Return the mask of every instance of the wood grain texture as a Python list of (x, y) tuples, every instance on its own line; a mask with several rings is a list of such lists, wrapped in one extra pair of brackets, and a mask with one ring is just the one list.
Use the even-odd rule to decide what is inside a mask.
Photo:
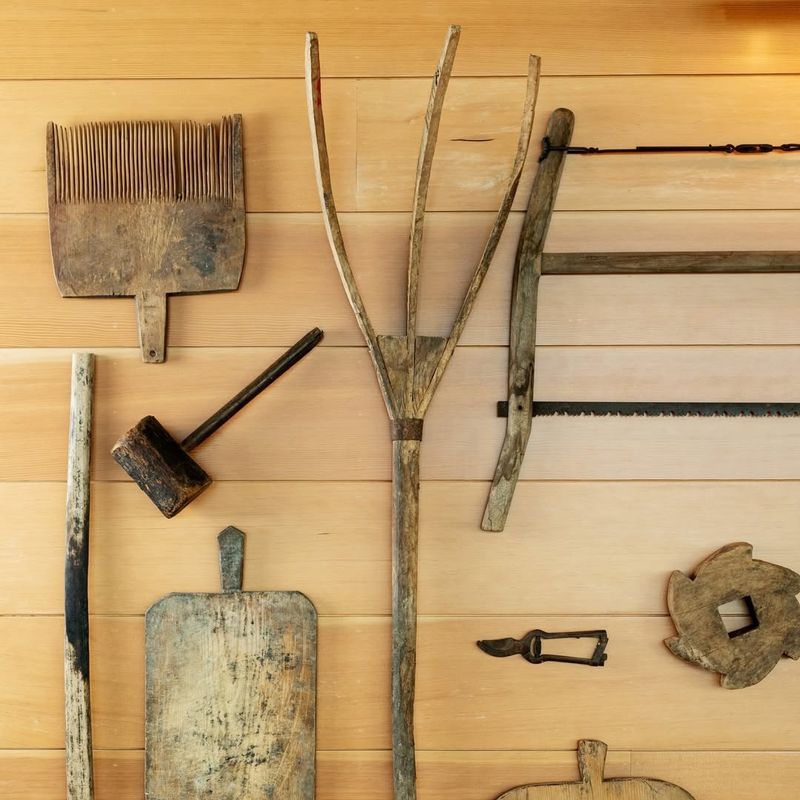
[[(532, 429), (532, 402), (534, 385), (535, 354), (539, 281), (542, 271), (542, 254), (566, 157), (564, 153), (554, 152), (543, 162), (539, 163), (520, 235), (512, 282), (509, 341), (508, 380), (508, 413), (506, 430), (481, 524), (486, 531), (503, 531)], [(574, 115), (567, 109), (557, 109), (548, 121), (547, 138), (554, 146), (564, 147), (569, 145), (574, 124)]]
[[(502, 636), (520, 627), (520, 617), (484, 617), (419, 617), (416, 701), (416, 744), (420, 750), (565, 750), (574, 745), (574, 729), (592, 729), (614, 749), (679, 750), (799, 750), (800, 742), (796, 704), (800, 679), (796, 663), (784, 659), (769, 678), (751, 691), (727, 692), (718, 689), (718, 677), (686, 666), (661, 643), (673, 631), (668, 617), (534, 616), (542, 629), (563, 630), (606, 626), (611, 641), (607, 666), (598, 670), (554, 664), (533, 667), (522, 659), (490, 659), (473, 644), (477, 639)], [(390, 749), (389, 685), (390, 617), (320, 617), (318, 666), (317, 740), (320, 750)], [(5, 712), (0, 720), (0, 748), (63, 748), (63, 719), (61, 711), (61, 619), (44, 617), (5, 617), (0, 620), (0, 698)], [(96, 748), (143, 748), (144, 632), (142, 617), (92, 617), (94, 735)], [(686, 724), (687, 714), (700, 709), (691, 726)], [(16, 666), (24, 659), (24, 675)], [(559, 700), (569, 694), (571, 703)]]
[[(623, 777), (633, 774), (657, 774), (673, 782), (692, 787), (693, 792), (704, 800), (761, 800), (765, 774), (770, 776), (770, 792), (792, 795), (800, 770), (800, 752), (744, 752), (740, 751), (668, 752), (611, 750), (606, 763), (606, 776)], [(483, 800), (507, 787), (510, 778), (528, 783), (574, 779), (577, 772), (574, 751), (516, 752), (471, 751), (467, 752), (421, 751), (418, 755), (420, 797), (424, 800)], [(389, 751), (318, 751), (318, 800), (392, 800), (389, 777), (391, 758)], [(64, 752), (35, 750), (0, 750), (0, 789), (7, 800), (51, 800), (63, 791)], [(141, 800), (143, 793), (143, 752), (102, 750), (96, 753), (97, 800)]]
[(522, 786), (502, 794), (498, 800), (598, 800), (684, 800), (693, 800), (692, 796), (680, 787), (658, 780), (631, 777), (606, 779), (604, 775), (607, 750), (607, 746), (599, 741), (583, 740), (578, 743), (577, 757), (579, 770), (579, 778), (578, 782), (541, 784)]
[[(208, 118), (224, 113), (243, 113), (248, 211), (318, 211), (306, 123), (302, 80), (133, 80), (113, 81), (0, 81), (5, 113), (0, 123), (0, 168), (6, 178), (0, 186), (0, 210), (4, 213), (43, 212), (47, 209), (44, 138), (48, 120), (71, 125), (90, 120)], [(671, 144), (764, 140), (784, 143), (800, 125), (800, 111), (785, 99), (800, 94), (797, 75), (737, 77), (542, 78), (531, 151), (536, 153), (550, 113), (563, 105), (577, 113), (575, 144), (604, 145)], [(798, 209), (800, 160), (795, 152), (762, 156), (689, 154), (569, 158), (556, 210)], [(415, 167), (429, 80), (344, 80), (326, 77), (327, 128), (339, 211), (411, 211)], [(505, 189), (509, 158), (518, 137), (520, 99), (524, 94), (528, 52), (540, 52), (538, 37), (531, 38), (517, 67), (521, 78), (453, 78), (449, 89), (428, 196), (428, 211), (491, 211), (499, 205)], [(536, 171), (533, 158), (525, 167), (516, 208), (522, 211)], [(297, 63), (302, 66), (302, 34), (297, 41)], [(429, 70), (438, 52), (438, 44), (428, 52)], [(757, 249), (771, 249), (761, 240)]]
[(154, 416), (145, 416), (134, 426), (120, 436), (111, 449), (112, 456), (166, 518), (172, 518), (211, 485), (212, 479), (188, 453), (179, 442), (174, 439)]
[[(541, 283), (537, 342), (541, 344), (793, 344), (800, 340), (800, 328), (795, 311), (800, 298), (800, 279), (793, 275), (675, 276), (619, 276), (611, 278), (546, 276)], [(239, 292), (175, 297), (170, 304), (170, 340), (174, 346), (288, 346), (314, 321), (326, 330), (326, 344), (360, 345), (362, 340), (334, 271), (330, 269), (325, 233), (316, 214), (248, 215), (248, 259)], [(0, 215), (0, 256), (5, 266), (0, 277), (0, 342), (4, 347), (129, 347), (137, 340), (134, 315), (120, 314), (120, 303), (113, 299), (60, 298), (52, 277), (46, 217)], [(558, 251), (631, 249), (635, 251), (690, 247), (700, 250), (752, 249), (763, 245), (793, 251), (800, 249), (800, 212), (555, 212), (546, 247)], [(418, 327), (421, 335), (442, 335), (454, 317), (471, 268), (479, 256), (492, 223), (491, 214), (428, 213), (423, 261), (424, 289), (420, 298)], [(342, 226), (365, 303), (378, 330), (401, 332), (405, 313), (396, 297), (403, 292), (408, 243), (408, 220), (405, 214), (343, 214)], [(511, 279), (522, 214), (512, 216), (461, 342), (470, 345), (505, 345), (508, 341)]]
[[(509, 774), (530, 782), (570, 778), (576, 770), (574, 752), (437, 752), (423, 751), (418, 754), (420, 796), (425, 800), (483, 800), (507, 787)], [(318, 783), (317, 800), (391, 800), (391, 753), (387, 751), (317, 751)], [(63, 791), (63, 753), (59, 751), (18, 751), (0, 751), (0, 788), (7, 800), (50, 800)], [(143, 752), (106, 750), (97, 752), (97, 800), (140, 800), (143, 795)], [(623, 777), (629, 773), (631, 753), (616, 751), (609, 753), (606, 775)], [(773, 764), (768, 753), (748, 758), (749, 754), (734, 754), (756, 768)], [(691, 769), (692, 763), (703, 764), (707, 754), (685, 754), (673, 754), (684, 758), (684, 769)], [(799, 755), (787, 753), (779, 762), (788, 770), (793, 769)], [(739, 775), (735, 763), (730, 759), (731, 781)], [(707, 793), (708, 800), (724, 800), (724, 795)]]
[(174, 797), (260, 798), (270, 794), (293, 800), (313, 800), (314, 792), (316, 681), (316, 613), (308, 598), (296, 592), (233, 592), (222, 594), (171, 594), (147, 610), (145, 631), (146, 681), (146, 759), (145, 794), (153, 800), (167, 800)]
[[(543, 78), (531, 151), (536, 154), (550, 114), (558, 107), (569, 107), (577, 117), (573, 142), (577, 145), (618, 146), (726, 143), (732, 139), (786, 141), (787, 130), (797, 130), (796, 109), (785, 109), (782, 98), (799, 94), (798, 77), (689, 78), (644, 76), (627, 78)], [(794, 157), (717, 157), (702, 153), (634, 156), (568, 157), (556, 210), (674, 209), (797, 208), (800, 161)], [(517, 135), (516, 100), (523, 91), (522, 78), (453, 79), (442, 123), (436, 165), (431, 177), (428, 207), (433, 210), (485, 210), (495, 206), (503, 192), (507, 155)], [(422, 80), (360, 81), (358, 84), (358, 165), (357, 210), (386, 211), (411, 209), (414, 160), (426, 93)], [(526, 166), (515, 208), (523, 209), (537, 168), (534, 158)], [(530, 47), (542, 56), (545, 73), (548, 63), (535, 36)], [(759, 249), (771, 249), (762, 242)]]
[[(281, 387), (240, 412), (235, 425), (227, 426), (195, 453), (215, 480), (389, 480), (391, 463), (384, 411), (365, 349), (319, 347), (314, 357), (314, 369), (296, 369), (281, 378)], [(784, 480), (798, 478), (800, 466), (798, 418), (550, 418), (539, 419), (521, 474), (521, 480)], [(541, 348), (534, 399), (633, 400), (796, 400), (800, 394), (800, 349), (787, 347), (747, 348)], [(106, 351), (98, 368), (95, 479), (118, 480), (122, 474), (108, 452), (118, 435), (150, 410), (179, 438), (189, 432), (198, 419), (218, 406), (221, 385), (244, 385), (255, 368), (279, 355), (271, 349), (175, 349), (172, 365), (157, 373), (137, 361), (137, 351)], [(426, 447), (421, 456), (421, 480), (490, 480), (503, 434), (504, 420), (496, 417), (496, 401), (504, 396), (506, 381), (505, 351), (501, 348), (460, 348), (427, 418)], [(63, 445), (68, 375), (66, 352), (55, 350), (5, 350), (0, 353), (0, 400), (12, 415), (0, 418), (0, 433), (9, 446), (0, 452), (1, 480), (60, 480), (64, 469)], [(268, 445), (252, 435), (255, 430), (268, 437)], [(301, 429), (294, 424), (300, 414), (308, 421)], [(143, 496), (142, 513), (150, 506)], [(144, 409), (139, 393), (148, 398)], [(618, 387), (610, 398), (608, 386)]]
[(628, 253), (551, 253), (543, 257), (542, 274), (558, 275), (621, 274), (674, 274), (691, 273), (696, 274), (719, 273), (729, 274), (746, 273), (792, 273), (800, 271), (800, 254), (796, 252), (766, 251), (760, 252), (746, 252), (725, 251), (721, 252)]
[[(389, 454), (385, 416), (355, 321), (331, 265), (314, 185), (303, 89), (302, 34), (313, 27), (325, 43), (327, 133), (343, 235), (376, 331), (400, 335), (414, 173), (431, 68), (447, 24), (463, 25), (460, 55), (444, 109), (430, 185), (417, 324), (420, 337), (445, 334), (492, 225), (516, 136), (527, 52), (544, 55), (535, 143), (554, 108), (568, 105), (579, 114), (574, 143), (598, 146), (792, 140), (800, 125), (796, 10), (790, 2), (680, 0), (668, 4), (451, 0), (431, 4), (232, 2), (109, 4), (10, 0), (4, 9), (0, 41), (0, 344), (0, 363), (0, 504), (8, 534), (0, 539), (0, 795), (15, 800), (64, 798), (61, 620), (26, 616), (59, 613), (62, 599), (64, 458), (69, 349), (104, 349), (98, 364), (98, 412), (105, 445), (95, 455), (91, 598), (93, 687), (100, 747), (135, 749), (96, 752), (98, 798), (142, 799), (143, 610), (165, 592), (216, 590), (216, 554), (197, 547), (197, 530), (218, 530), (235, 521), (252, 532), (248, 577), (258, 586), (306, 591), (327, 615), (321, 623), (319, 800), (390, 800), (390, 629)], [(722, 692), (714, 676), (681, 663), (661, 643), (673, 630), (664, 614), (665, 568), (690, 572), (708, 552), (737, 538), (755, 542), (758, 557), (792, 567), (798, 562), (798, 434), (781, 423), (632, 426), (537, 428), (525, 462), (548, 471), (524, 473), (504, 536), (487, 538), (477, 527), (505, 422), (493, 414), (504, 393), (513, 257), (535, 162), (524, 169), (517, 203), (461, 344), (430, 413), (421, 467), (419, 800), (487, 800), (518, 784), (576, 780), (575, 739), (584, 735), (610, 743), (609, 777), (656, 776), (687, 788), (700, 800), (768, 800), (795, 796), (800, 769), (794, 664), (786, 659), (767, 680), (745, 692)], [(113, 299), (60, 299), (52, 273), (47, 231), (44, 135), (47, 121), (200, 118), (243, 113), (248, 211), (247, 228), (249, 249), (240, 292), (176, 297), (170, 302), (170, 343), (175, 361), (145, 381), (135, 362), (136, 320)], [(536, 391), (538, 398), (603, 399), (612, 386), (617, 399), (800, 398), (799, 276), (619, 276), (608, 278), (546, 276), (540, 286)], [(799, 156), (717, 157), (702, 155), (568, 160), (544, 252), (800, 250)], [(115, 482), (106, 448), (146, 412), (180, 435), (218, 405), (221, 385), (244, 385), (270, 348), (283, 349), (316, 322), (329, 334), (308, 382), (293, 378), (196, 455), (219, 481), (178, 518), (165, 521), (130, 482)], [(609, 627), (611, 659), (602, 676), (548, 671), (553, 665), (478, 665), (473, 639), (548, 625), (553, 629)], [(300, 416), (311, 424), (307, 436), (289, 440)], [(725, 474), (741, 481), (684, 480)]]
[(421, 439), (397, 439), (392, 442), (392, 651), (391, 686), (393, 779), (395, 800), (416, 797), (415, 730), (414, 724), (417, 651), (417, 628), (420, 481), (419, 472)]
[[(424, 120), (415, 177), (409, 241), (409, 253), (407, 274), (406, 331), (411, 356), (410, 361), (411, 375), (413, 379), (414, 351), (417, 335), (417, 315), (419, 288), (419, 272), (422, 256), (422, 244), (428, 191), (443, 107), (452, 71), (461, 31), (460, 26), (451, 26), (435, 72)], [(413, 380), (408, 380), (407, 392), (413, 392)], [(410, 405), (410, 394), (406, 401)]]
[[(666, 779), (691, 786), (697, 797), (713, 799), (718, 797), (722, 800), (741, 800), (758, 799), (784, 795), (791, 796), (798, 777), (794, 752), (780, 752), (750, 753), (745, 752), (675, 753), (631, 752), (631, 769), (637, 773), (658, 774)], [(764, 784), (768, 781), (769, 789), (765, 791)]]
[(167, 294), (228, 291), (237, 289), (244, 263), (245, 239), (242, 127), (241, 114), (223, 118), (218, 125), (181, 121), (89, 123), (71, 127), (47, 124), (47, 178), (51, 249), (56, 280), (63, 296), (135, 296), (142, 360), (158, 364), (166, 359)]
[[(716, 543), (757, 533), (759, 557), (781, 564), (800, 564), (800, 545), (795, 534), (800, 511), (800, 485), (796, 482), (520, 482), (513, 515), (502, 538), (484, 537), (476, 527), (485, 497), (486, 482), (422, 482), (419, 593), (420, 613), (437, 615), (496, 613), (534, 618), (539, 614), (663, 614), (666, 574), (672, 566), (689, 573)], [(390, 614), (390, 542), (377, 534), (391, 514), (389, 482), (277, 482), (221, 482), (213, 495), (200, 498), (187, 512), (169, 521), (141, 505), (140, 491), (130, 483), (95, 483), (93, 487), (93, 568), (90, 578), (91, 607), (100, 615), (137, 615), (170, 590), (216, 591), (218, 582), (216, 557), (210, 548), (197, 548), (197, 530), (218, 530), (235, 518), (250, 532), (248, 574), (251, 585), (304, 591), (324, 615)], [(24, 547), (12, 536), (0, 539), (0, 561), (8, 567), (0, 573), (0, 615), (57, 614), (61, 609), (63, 483), (0, 483), (0, 501), (9, 530), (26, 530)], [(531, 580), (531, 574), (562, 576), (560, 581)], [(590, 592), (575, 591), (578, 585), (592, 586)], [(521, 621), (512, 630), (525, 630)]]
[[(50, 800), (64, 795), (64, 752), (60, 750), (0, 750), (0, 789), (3, 797), (9, 800)], [(118, 751), (95, 751), (95, 797), (99, 800), (140, 800), (143, 796), (143, 751)]]
[(415, 180), (406, 287), (406, 324), (404, 336), (377, 337), (348, 260), (334, 200), (322, 107), (319, 47), (316, 33), (306, 34), (305, 77), (312, 147), (321, 207), (332, 254), (346, 295), (364, 339), (390, 421), (393, 450), (392, 467), (392, 722), (393, 788), (395, 800), (416, 800), (414, 711), (416, 646), (419, 478), (420, 445), (425, 415), (456, 349), (497, 248), (511, 210), (528, 151), (539, 80), (539, 59), (531, 56), (520, 130), (512, 170), (493, 226), (446, 339), (417, 337), (417, 316), (423, 227), (430, 176), (442, 111), (460, 34), (460, 26), (450, 25), (435, 72), (423, 128)]
[[(444, 27), (457, 19), (471, 35), (466, 38), (460, 72), (468, 74), (517, 74), (533, 39), (551, 73), (586, 75), (608, 73), (700, 73), (793, 72), (800, 66), (792, 44), (797, 22), (790, 7), (779, 4), (764, 7), (742, 2), (710, 7), (698, 0), (680, 0), (667, 7), (633, 6), (620, 0), (599, 5), (583, 0), (574, 0), (567, 7), (552, 1), (532, 7), (521, 0), (462, 2), (447, 0), (432, 8), (418, 0), (397, 9), (389, 27), (384, 6), (372, 3), (356, 9), (341, 0), (271, 7), (267, 14), (256, 0), (243, 0), (223, 14), (212, 0), (195, 3), (182, 0), (165, 10), (139, 0), (124, 7), (107, 7), (95, 0), (80, 6), (63, 6), (47, 0), (32, 7), (18, 3), (11, 7), (1, 40), (0, 75), (13, 78), (84, 77), (187, 77), (298, 76), (302, 73), (302, 33), (314, 27), (331, 42), (330, 75), (427, 75)], [(185, 19), (192, 18), (191, 36), (186, 36)]]
[(379, 345), (377, 335), (365, 305), (349, 261), (335, 202), (325, 123), (323, 114), (319, 44), (316, 33), (308, 32), (306, 36), (305, 59), (305, 80), (309, 130), (311, 139), (313, 161), (323, 221), (332, 257), (346, 297), (371, 359), (381, 393), (391, 418), (396, 414), (395, 401), (389, 377), (389, 366), (385, 363), (384, 354)]
[(65, 618), (64, 661), (66, 783), (66, 800), (93, 800), (92, 726), (90, 690), (89, 572), (90, 518), (90, 480), (95, 359), (92, 353), (75, 353), (72, 358), (69, 432), (67, 462), (67, 493), (64, 582), (64, 614)]
[[(730, 689), (746, 688), (761, 681), (771, 672), (784, 654), (796, 660), (800, 657), (800, 604), (795, 597), (800, 591), (800, 575), (785, 567), (753, 558), (753, 545), (741, 542), (724, 546), (704, 559), (690, 577), (676, 570), (670, 578), (667, 596), (669, 611), (678, 633), (664, 642), (676, 656), (710, 671), (721, 673), (721, 686)], [(744, 624), (726, 627), (719, 610), (726, 604), (742, 600), (749, 611), (749, 617)]]
[[(173, 119), (213, 119), (222, 114), (243, 114), (243, 142), (246, 154), (245, 193), (249, 210), (317, 211), (312, 167), (308, 157), (309, 142), (304, 127), (305, 112), (302, 82), (277, 80), (199, 81), (76, 81), (48, 80), (30, 82), (16, 81), (0, 83), (0, 91), (7, 113), (0, 122), (4, 143), (0, 151), (0, 162), (8, 179), (0, 185), (0, 210), (4, 213), (43, 212), (47, 211), (47, 187), (43, 176), (45, 169), (45, 135), (48, 121), (55, 120), (65, 126), (93, 121)], [(355, 201), (355, 82), (331, 80), (326, 91), (330, 101), (329, 122), (330, 147), (337, 157), (333, 177), (343, 201), (352, 209)]]

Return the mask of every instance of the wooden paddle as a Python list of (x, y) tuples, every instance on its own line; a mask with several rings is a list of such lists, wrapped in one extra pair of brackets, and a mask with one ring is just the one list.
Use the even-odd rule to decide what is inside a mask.
[(171, 594), (155, 603), (146, 613), (146, 716), (145, 793), (148, 800), (266, 800), (314, 800), (315, 771), (316, 650), (317, 618), (315, 607), (302, 593), (292, 591), (242, 592), (244, 533), (230, 526), (218, 535), (223, 594)]

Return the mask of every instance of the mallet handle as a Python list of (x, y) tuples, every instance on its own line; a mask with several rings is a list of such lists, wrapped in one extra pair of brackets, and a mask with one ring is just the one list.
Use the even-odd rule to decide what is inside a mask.
[(184, 439), (180, 444), (186, 451), (190, 451), (202, 443), (234, 415), (271, 384), (309, 353), (323, 338), (323, 330), (314, 328), (269, 366), (249, 384)]

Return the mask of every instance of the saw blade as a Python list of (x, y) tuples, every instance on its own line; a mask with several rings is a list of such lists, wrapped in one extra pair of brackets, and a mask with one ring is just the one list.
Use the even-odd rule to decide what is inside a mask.
[[(594, 402), (572, 401), (533, 401), (532, 416), (638, 416), (661, 417), (670, 416), (679, 417), (800, 417), (800, 403), (738, 402)], [(508, 401), (499, 401), (497, 405), (497, 416), (508, 417)]]

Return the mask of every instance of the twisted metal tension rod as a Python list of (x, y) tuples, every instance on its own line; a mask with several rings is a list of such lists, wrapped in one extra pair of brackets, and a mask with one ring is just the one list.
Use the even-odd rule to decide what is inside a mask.
[(656, 153), (682, 153), (691, 152), (720, 153), (763, 154), (777, 151), (788, 152), (800, 151), (800, 143), (789, 143), (780, 145), (764, 144), (735, 144), (691, 146), (638, 146), (630, 148), (600, 148), (596, 147), (553, 145), (549, 137), (545, 137), (542, 142), (542, 152), (538, 161), (543, 161), (552, 152), (562, 152), (568, 154), (593, 155), (598, 154), (633, 154)]

